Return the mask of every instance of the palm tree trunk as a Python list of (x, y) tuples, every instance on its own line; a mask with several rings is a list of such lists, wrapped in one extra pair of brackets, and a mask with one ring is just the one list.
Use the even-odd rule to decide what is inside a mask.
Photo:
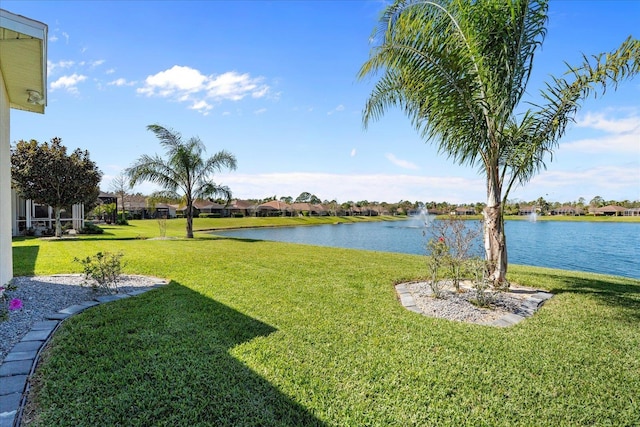
[(501, 200), (501, 190), (499, 180), (494, 176), (489, 176), (487, 184), (488, 188), (487, 205), (483, 212), (484, 222), (484, 242), (486, 257), (488, 264), (488, 277), (496, 286), (500, 286), (505, 283), (507, 270), (507, 259), (506, 238), (504, 230), (504, 221)]
[(54, 208), (55, 214), (55, 237), (59, 238), (62, 236), (62, 232), (60, 218), (61, 208), (57, 207)]
[(188, 203), (187, 206), (186, 212), (187, 216), (186, 233), (186, 237), (189, 238), (193, 238), (193, 207), (191, 203)]

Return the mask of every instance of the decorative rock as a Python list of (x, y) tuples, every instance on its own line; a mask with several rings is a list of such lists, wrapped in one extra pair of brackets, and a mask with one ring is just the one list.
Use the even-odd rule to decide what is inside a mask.
[[(463, 301), (457, 294), (453, 293), (447, 298), (434, 299), (431, 295), (430, 289), (424, 293), (424, 288), (420, 291), (413, 290), (420, 297), (425, 297), (430, 298), (429, 307), (433, 307), (433, 313), (429, 312), (425, 312), (425, 306), (418, 304), (413, 294), (409, 288), (408, 284), (398, 284), (396, 287), (396, 292), (401, 304), (407, 309), (414, 312), (429, 316), (437, 313), (442, 314), (434, 317), (440, 317), (452, 320), (466, 321), (490, 326), (503, 327), (508, 327), (519, 323), (526, 318), (532, 316), (553, 294), (547, 292), (539, 291), (522, 300), (515, 306), (511, 305), (510, 311), (496, 319), (488, 321), (479, 321), (474, 317), (472, 312), (465, 314), (465, 308), (470, 305), (467, 301)], [(473, 306), (472, 310), (475, 312), (479, 310), (477, 307)]]

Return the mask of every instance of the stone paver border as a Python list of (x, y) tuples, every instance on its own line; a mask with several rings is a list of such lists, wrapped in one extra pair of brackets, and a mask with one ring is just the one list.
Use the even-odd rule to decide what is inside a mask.
[[(518, 309), (513, 313), (509, 313), (491, 322), (483, 324), (488, 326), (507, 327), (514, 325), (531, 316), (549, 299), (554, 296), (552, 293), (539, 291), (524, 300)], [(400, 302), (406, 309), (426, 316), (416, 304), (415, 299), (405, 284), (398, 284), (395, 287)]]
[(105, 303), (135, 296), (156, 288), (166, 285), (167, 281), (158, 278), (157, 283), (148, 288), (135, 290), (127, 293), (112, 295), (98, 296), (92, 301), (85, 301), (46, 316), (47, 320), (35, 323), (21, 341), (15, 344), (0, 365), (0, 427), (6, 427), (19, 426), (29, 390), (29, 379), (34, 373), (38, 363), (41, 351), (64, 320), (89, 308)]

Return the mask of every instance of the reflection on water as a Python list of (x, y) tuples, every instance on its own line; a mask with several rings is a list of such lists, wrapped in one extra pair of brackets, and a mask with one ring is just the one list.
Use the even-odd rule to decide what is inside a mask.
[[(610, 223), (543, 221), (505, 221), (509, 263), (610, 274), (636, 278), (640, 278), (640, 223)], [(381, 251), (417, 254), (426, 254), (426, 244), (430, 234), (425, 232), (425, 222), (419, 217), (400, 222), (375, 222), (348, 224), (280, 228), (234, 230), (214, 233), (218, 235), (247, 238)]]

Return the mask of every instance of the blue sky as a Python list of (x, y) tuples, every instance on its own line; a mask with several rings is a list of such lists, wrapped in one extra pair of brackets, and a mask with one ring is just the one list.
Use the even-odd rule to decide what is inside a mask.
[[(45, 116), (12, 110), (10, 140), (33, 139), (44, 141), (58, 135), (69, 149), (86, 148), (104, 174), (102, 189), (108, 191), (111, 179), (143, 154), (163, 153), (147, 125), (157, 123), (181, 132), (184, 137), (200, 136), (210, 155), (225, 148), (238, 158), (237, 171), (216, 175), (215, 181), (229, 186), (237, 198), (296, 197), (305, 190), (323, 199), (385, 201), (414, 200), (459, 203), (485, 201), (484, 179), (475, 168), (455, 165), (431, 145), (421, 140), (402, 113), (393, 110), (363, 131), (362, 109), (375, 81), (358, 81), (355, 76), (370, 52), (369, 37), (386, 2), (374, 1), (250, 1), (244, 2), (172, 1), (2, 1), (2, 9), (46, 23), (49, 27), (48, 56), (48, 103)], [(531, 200), (539, 198), (560, 202), (594, 198), (640, 200), (640, 76), (597, 99), (586, 101), (545, 171), (511, 194), (510, 199)], [(552, 1), (546, 41), (536, 58), (528, 92), (534, 97), (550, 75), (558, 75), (565, 71), (564, 61), (576, 65), (582, 55), (614, 50), (629, 34), (640, 38), (640, 1)], [(148, 183), (133, 189), (147, 194), (155, 188)]]

